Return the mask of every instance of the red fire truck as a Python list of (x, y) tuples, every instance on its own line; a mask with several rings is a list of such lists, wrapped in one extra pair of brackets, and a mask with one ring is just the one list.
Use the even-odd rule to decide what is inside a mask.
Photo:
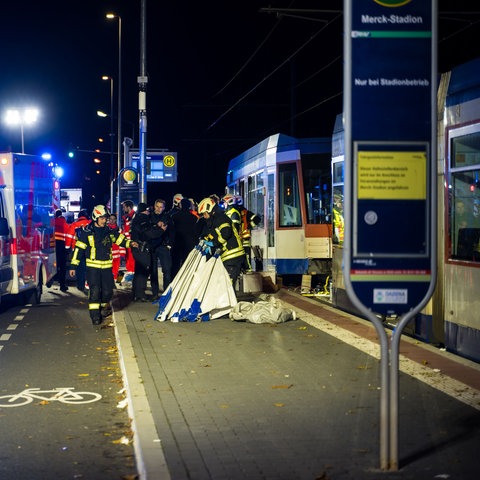
[(54, 212), (60, 205), (60, 187), (51, 163), (36, 156), (8, 152), (0, 154), (0, 302), (3, 295), (21, 295), (26, 303), (40, 303), (43, 286), (56, 272), (54, 224)]

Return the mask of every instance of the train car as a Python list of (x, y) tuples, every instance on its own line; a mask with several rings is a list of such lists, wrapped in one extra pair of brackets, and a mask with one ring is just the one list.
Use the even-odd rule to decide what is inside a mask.
[[(476, 59), (441, 75), (438, 90), (437, 176), (438, 190), (438, 242), (437, 283), (432, 299), (409, 327), (407, 332), (424, 341), (437, 345), (444, 345), (447, 350), (476, 362), (480, 360), (480, 260), (480, 59)], [(346, 292), (341, 265), (343, 252), (341, 242), (334, 239), (332, 273), (332, 302), (335, 307), (357, 314)], [(332, 138), (332, 174), (333, 196), (343, 194), (343, 176), (344, 148), (342, 116), (338, 115)], [(394, 324), (394, 319), (384, 319), (388, 323)]]
[(269, 275), (275, 283), (277, 275), (284, 277), (288, 275), (320, 275), (326, 277), (330, 276), (332, 251), (331, 198), (331, 138), (295, 138), (281, 134), (276, 134), (267, 138), (230, 161), (228, 169), (226, 193), (237, 195), (243, 199), (245, 207), (262, 217), (262, 222), (252, 230), (252, 250), (254, 254), (253, 270)]
[(475, 361), (480, 362), (480, 262), (480, 58), (457, 67), (442, 75), (439, 85), (438, 96), (439, 113), (438, 118), (438, 182), (439, 200), (438, 207), (439, 245), (438, 278), (435, 292), (430, 303), (417, 321), (419, 334), (436, 342), (444, 344), (447, 350)]

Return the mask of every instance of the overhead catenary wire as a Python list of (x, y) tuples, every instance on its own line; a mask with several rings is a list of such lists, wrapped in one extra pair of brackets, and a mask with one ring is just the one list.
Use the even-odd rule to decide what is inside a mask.
[(265, 76), (256, 84), (234, 103), (213, 122), (207, 127), (207, 132), (211, 129), (221, 120), (236, 107), (246, 98), (258, 88), (267, 80), (298, 54), (302, 50), (309, 44), (321, 33), (331, 24), (341, 17), (341, 15), (337, 15), (336, 17), (327, 23), (307, 40), (267, 75)]

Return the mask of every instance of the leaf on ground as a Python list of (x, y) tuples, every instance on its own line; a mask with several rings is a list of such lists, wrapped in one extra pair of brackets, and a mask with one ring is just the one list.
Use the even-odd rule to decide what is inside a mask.
[(127, 437), (123, 436), (119, 439), (115, 440), (112, 441), (113, 444), (121, 444), (128, 445), (130, 444), (130, 440)]

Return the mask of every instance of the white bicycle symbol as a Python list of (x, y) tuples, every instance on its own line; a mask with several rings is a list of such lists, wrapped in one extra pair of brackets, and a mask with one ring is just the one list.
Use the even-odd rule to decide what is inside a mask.
[(29, 388), (17, 394), (0, 396), (0, 407), (16, 407), (26, 405), (30, 403), (35, 399), (46, 401), (59, 401), (68, 404), (82, 404), (91, 403), (99, 400), (103, 397), (100, 394), (92, 392), (74, 392), (74, 387), (61, 387), (51, 390), (40, 390), (40, 388)]

